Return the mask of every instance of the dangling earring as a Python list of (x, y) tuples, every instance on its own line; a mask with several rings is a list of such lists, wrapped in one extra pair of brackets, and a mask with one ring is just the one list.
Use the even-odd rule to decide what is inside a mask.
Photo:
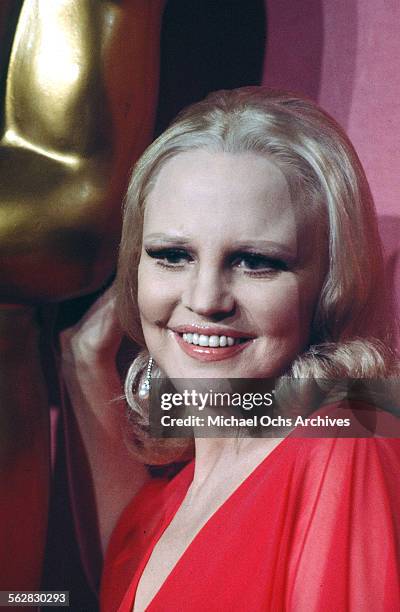
[(149, 397), (151, 384), (151, 375), (154, 362), (154, 360), (151, 356), (148, 361), (145, 378), (143, 382), (140, 386), (139, 393), (139, 397), (142, 399), (146, 399)]

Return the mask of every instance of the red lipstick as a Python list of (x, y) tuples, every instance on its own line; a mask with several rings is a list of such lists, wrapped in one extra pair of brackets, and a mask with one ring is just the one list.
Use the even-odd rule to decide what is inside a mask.
[[(173, 335), (181, 349), (189, 356), (199, 361), (207, 362), (225, 360), (233, 357), (245, 349), (254, 339), (236, 331), (213, 327), (214, 328), (195, 326), (184, 326), (173, 330)], [(181, 333), (199, 333), (211, 336), (215, 335), (220, 336), (224, 335), (231, 338), (239, 339), (243, 339), (241, 343), (236, 343), (231, 346), (227, 346), (215, 348), (208, 346), (201, 346), (190, 343), (184, 340)]]

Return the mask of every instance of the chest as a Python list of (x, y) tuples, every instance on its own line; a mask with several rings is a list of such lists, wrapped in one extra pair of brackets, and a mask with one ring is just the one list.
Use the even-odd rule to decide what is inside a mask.
[(154, 598), (162, 585), (173, 573), (175, 568), (197, 537), (202, 535), (202, 531), (218, 510), (224, 503), (229, 495), (229, 491), (220, 491), (218, 496), (194, 499), (189, 504), (184, 502), (158, 540), (152, 551), (138, 582), (133, 612), (139, 612), (145, 609)]
[[(243, 610), (244, 599), (254, 607), (246, 609), (260, 610), (259, 603), (275, 597), (279, 593), (288, 571), (288, 557), (291, 546), (291, 524), (281, 504), (274, 504), (268, 508), (266, 499), (254, 499), (254, 504), (247, 500), (238, 500), (236, 504), (227, 503), (201, 526), (195, 519), (188, 528), (189, 517), (178, 517), (164, 533), (155, 546), (138, 583), (135, 599), (134, 612), (142, 612), (150, 605), (149, 612), (159, 612), (170, 609), (205, 610)], [(205, 598), (208, 604), (204, 608)], [(278, 565), (283, 567), (278, 572)]]

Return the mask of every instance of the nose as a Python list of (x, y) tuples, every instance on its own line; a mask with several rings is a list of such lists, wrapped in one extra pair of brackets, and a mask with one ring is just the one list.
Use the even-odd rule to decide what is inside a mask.
[(188, 283), (185, 289), (183, 297), (183, 302), (186, 307), (193, 312), (202, 316), (214, 319), (220, 319), (225, 317), (234, 313), (235, 309), (235, 300), (229, 280), (223, 272), (218, 269), (204, 266), (193, 272), (193, 276)]

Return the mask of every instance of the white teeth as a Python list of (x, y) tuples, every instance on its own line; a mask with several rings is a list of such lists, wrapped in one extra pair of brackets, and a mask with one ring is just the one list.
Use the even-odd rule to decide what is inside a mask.
[(210, 347), (214, 348), (230, 346), (240, 343), (240, 339), (227, 336), (223, 335), (220, 336), (216, 335), (209, 335), (194, 333), (183, 333), (182, 337), (184, 341), (190, 344), (198, 345), (204, 347)]

